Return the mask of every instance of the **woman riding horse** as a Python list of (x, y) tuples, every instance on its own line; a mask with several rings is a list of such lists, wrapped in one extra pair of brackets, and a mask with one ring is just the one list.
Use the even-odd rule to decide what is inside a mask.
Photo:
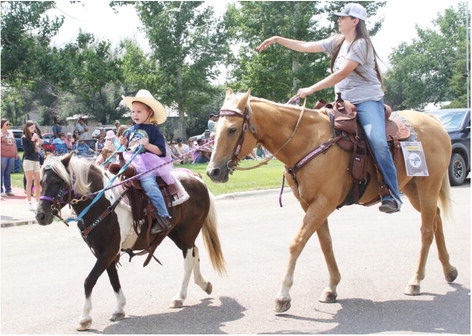
[(399, 211), (401, 206), (400, 194), (397, 181), (397, 172), (390, 153), (385, 134), (385, 116), (383, 98), (384, 94), (381, 75), (376, 60), (377, 55), (371, 41), (365, 22), (367, 18), (367, 13), (364, 7), (356, 3), (348, 3), (340, 13), (334, 13), (338, 18), (339, 31), (341, 34), (321, 41), (313, 42), (306, 42), (274, 36), (264, 41), (257, 49), (261, 52), (270, 45), (276, 42), (290, 49), (303, 52), (328, 52), (331, 56), (331, 75), (307, 88), (301, 88), (296, 95), (303, 98), (318, 91), (335, 85), (335, 91), (341, 93), (341, 97), (353, 103), (357, 109), (359, 122), (362, 126), (375, 158), (391, 194), (382, 197), (382, 203), (379, 210), (388, 213), (393, 213)]

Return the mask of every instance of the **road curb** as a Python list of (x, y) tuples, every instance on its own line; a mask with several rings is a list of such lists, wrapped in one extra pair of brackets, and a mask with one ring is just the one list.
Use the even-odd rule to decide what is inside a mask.
[(34, 219), (28, 219), (26, 220), (11, 221), (3, 222), (2, 220), (1, 227), (1, 228), (5, 228), (17, 226), (26, 225), (32, 225), (37, 224), (37, 221)]
[[(258, 190), (239, 192), (224, 194), (216, 196), (215, 197), (216, 200), (227, 200), (231, 199), (234, 200), (240, 198), (254, 196), (258, 196), (266, 194), (280, 194), (280, 188), (276, 188), (278, 189), (268, 189)], [(285, 188), (283, 192), (283, 194), (287, 193), (291, 193), (291, 189), (289, 188)]]
[[(215, 200), (236, 200), (242, 198), (254, 196), (269, 195), (273, 195), (275, 196), (280, 194), (280, 187), (275, 189), (268, 189), (248, 191), (231, 193), (215, 196)], [(0, 228), (5, 228), (26, 225), (31, 225), (38, 224), (35, 219), (21, 219), (23, 220), (7, 221), (2, 221)], [(292, 189), (288, 188), (284, 188), (283, 194), (290, 193)]]

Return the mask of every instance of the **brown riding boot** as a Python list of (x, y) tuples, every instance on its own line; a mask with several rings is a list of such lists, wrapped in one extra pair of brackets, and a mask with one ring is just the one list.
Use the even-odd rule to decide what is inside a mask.
[(159, 234), (163, 233), (167, 234), (171, 228), (171, 224), (170, 219), (156, 214), (154, 223), (151, 229), (151, 234)]

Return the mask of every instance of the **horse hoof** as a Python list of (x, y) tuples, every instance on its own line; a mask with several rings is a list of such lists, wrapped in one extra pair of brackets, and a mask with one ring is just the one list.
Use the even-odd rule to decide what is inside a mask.
[(415, 296), (420, 294), (420, 286), (418, 285), (407, 285), (406, 290), (405, 288), (404, 294), (408, 295)]
[(446, 278), (447, 282), (452, 282), (457, 278), (458, 274), (458, 272), (456, 268), (454, 266), (453, 269), (446, 274)]
[(183, 301), (181, 300), (173, 300), (173, 301), (169, 307), (170, 308), (179, 308), (183, 307)]
[(207, 294), (211, 294), (212, 292), (212, 286), (211, 282), (208, 282), (206, 288), (205, 287), (205, 291)]
[(329, 290), (325, 290), (321, 295), (319, 299), (319, 302), (326, 303), (335, 303), (337, 298), (337, 294)]
[(111, 316), (110, 321), (114, 321), (113, 322), (121, 320), (125, 318), (125, 314), (123, 313), (115, 313)]
[(79, 324), (76, 329), (78, 331), (85, 331), (89, 329), (92, 323), (92, 319), (87, 319), (89, 320), (80, 321)]
[(291, 306), (291, 300), (289, 299), (277, 299), (275, 303), (275, 312), (280, 313), (285, 312), (289, 310)]

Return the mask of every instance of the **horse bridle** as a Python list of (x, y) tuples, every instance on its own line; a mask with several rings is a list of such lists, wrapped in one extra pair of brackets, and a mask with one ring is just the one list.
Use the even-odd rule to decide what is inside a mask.
[(256, 137), (254, 126), (249, 123), (250, 118), (249, 111), (250, 107), (246, 106), (243, 112), (229, 109), (224, 109), (220, 110), (219, 115), (222, 116), (234, 116), (243, 118), (242, 130), (240, 134), (237, 142), (233, 151), (232, 157), (226, 164), (231, 174), (235, 170), (240, 160), (238, 157), (241, 151), (244, 140), (245, 134), (249, 128), (251, 132)]
[[(40, 196), (39, 200), (45, 200), (51, 202), (51, 211), (52, 215), (58, 218), (68, 226), (69, 226), (67, 222), (61, 217), (61, 205), (68, 204), (75, 204), (82, 201), (88, 199), (84, 196), (77, 199), (76, 194), (72, 188), (67, 188), (67, 184), (63, 181), (62, 185), (59, 190), (58, 194), (54, 197), (46, 196), (47, 195)], [(46, 166), (44, 170), (51, 169), (49, 166)], [(63, 199), (67, 195), (67, 201)]]
[[(45, 200), (51, 202), (51, 212), (53, 216), (57, 217), (62, 221), (68, 226), (69, 226), (67, 222), (61, 217), (61, 204), (66, 204), (71, 202), (71, 196), (72, 190), (70, 189), (65, 189), (66, 185), (65, 181), (59, 190), (58, 194), (54, 197), (45, 196), (40, 196), (39, 200)], [(63, 199), (67, 194), (68, 198), (68, 201), (64, 201)]]
[(291, 134), (286, 141), (282, 144), (278, 150), (274, 152), (271, 156), (262, 161), (254, 167), (246, 168), (236, 168), (240, 160), (238, 156), (240, 153), (244, 141), (244, 137), (248, 129), (249, 129), (256, 139), (258, 141), (259, 141), (256, 135), (256, 131), (254, 125), (250, 124), (250, 117), (249, 113), (251, 109), (249, 101), (243, 112), (241, 110), (231, 109), (221, 109), (219, 115), (222, 116), (235, 116), (243, 118), (243, 123), (241, 132), (238, 140), (233, 151), (232, 157), (227, 163), (227, 167), (230, 171), (230, 174), (234, 172), (235, 169), (247, 170), (257, 168), (265, 164), (278, 154), (287, 144), (291, 141), (295, 134), (301, 121), (305, 111), (306, 102), (306, 98), (305, 98), (302, 109), (294, 128)]

